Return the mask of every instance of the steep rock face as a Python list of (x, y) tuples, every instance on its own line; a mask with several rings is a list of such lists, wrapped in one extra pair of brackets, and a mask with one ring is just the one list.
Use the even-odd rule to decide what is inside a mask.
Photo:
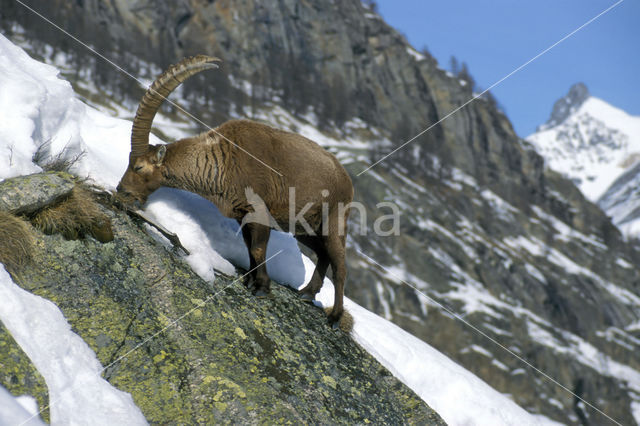
[[(205, 282), (192, 272), (189, 266), (171, 254), (125, 214), (103, 207), (113, 222), (115, 241), (104, 244), (92, 239), (69, 241), (58, 235), (36, 234), (37, 250), (33, 264), (14, 274), (14, 280), (24, 288), (53, 302), (60, 308), (76, 333), (86, 341), (106, 368), (102, 375), (113, 385), (130, 393), (150, 423), (249, 423), (276, 422), (365, 423), (373, 420), (397, 424), (444, 424), (438, 415), (346, 335), (327, 326), (324, 312), (303, 302), (290, 290), (274, 285), (274, 296), (264, 300), (256, 299), (238, 282), (220, 276), (212, 283)], [(0, 376), (2, 386), (37, 395), (42, 405), (42, 384), (22, 365), (24, 360), (11, 351), (1, 351), (0, 364), (9, 366)], [(10, 343), (0, 328), (0, 347)], [(19, 370), (23, 383), (15, 383), (14, 376)]]
[[(336, 123), (353, 115), (364, 119), (360, 127), (340, 127), (322, 136), (355, 178), (356, 199), (365, 203), (369, 220), (362, 227), (354, 218), (351, 229), (347, 294), (448, 354), (529, 410), (568, 423), (603, 423), (603, 417), (514, 357), (515, 353), (622, 423), (634, 424), (633, 409), (640, 401), (637, 352), (640, 348), (639, 253), (625, 244), (616, 228), (597, 206), (588, 201), (570, 180), (545, 167), (544, 159), (515, 134), (508, 119), (489, 102), (478, 98), (370, 171), (356, 178), (371, 162), (464, 104), (473, 96), (472, 89), (440, 69), (432, 58), (416, 53), (401, 36), (356, 1), (200, 2), (137, 3), (84, 1), (81, 6), (60, 0), (50, 2), (50, 16), (58, 16), (85, 37), (91, 38), (90, 23), (101, 25), (113, 44), (102, 42), (101, 47), (113, 47), (123, 40), (138, 40), (130, 47), (161, 67), (186, 53), (205, 52), (223, 57), (229, 85), (216, 77), (211, 98), (191, 99), (188, 94), (197, 89), (206, 94), (206, 84), (196, 81), (192, 89), (185, 88), (184, 99), (196, 112), (216, 108), (223, 115), (254, 115), (295, 131), (319, 125), (324, 117)], [(374, 206), (381, 200), (394, 201), (401, 209), (401, 236), (374, 236), (370, 223), (383, 213)], [(511, 355), (447, 312), (451, 310), (511, 351)], [(339, 143), (344, 139), (364, 141), (359, 147)], [(312, 106), (319, 120), (311, 120), (306, 106)], [(370, 256), (386, 268), (381, 268), (360, 253)], [(240, 102), (224, 110), (227, 101)]]
[(575, 83), (570, 89), (567, 95), (559, 99), (554, 103), (551, 115), (548, 122), (538, 127), (538, 132), (557, 125), (563, 122), (583, 104), (590, 96), (588, 89), (584, 83)]

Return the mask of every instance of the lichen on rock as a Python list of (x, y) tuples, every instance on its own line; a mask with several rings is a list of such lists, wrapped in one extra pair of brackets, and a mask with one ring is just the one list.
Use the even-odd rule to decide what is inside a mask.
[(220, 276), (213, 282), (205, 282), (181, 259), (158, 243), (133, 219), (123, 212), (106, 205), (100, 207), (112, 223), (114, 240), (105, 244), (89, 237), (83, 240), (67, 240), (60, 234), (47, 235), (35, 230), (36, 259), (29, 268), (23, 268), (14, 278), (18, 285), (56, 303), (74, 329), (95, 352), (105, 369), (102, 376), (117, 388), (130, 393), (150, 423), (341, 423), (444, 424), (439, 416), (416, 395), (394, 377), (345, 333), (331, 329), (322, 310), (299, 299), (293, 290), (275, 284), (272, 297), (258, 300), (238, 281)]

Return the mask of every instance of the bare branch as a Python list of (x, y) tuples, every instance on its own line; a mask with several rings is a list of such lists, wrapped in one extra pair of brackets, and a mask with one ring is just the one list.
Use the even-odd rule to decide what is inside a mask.
[(126, 211), (130, 214), (144, 221), (155, 228), (172, 243), (175, 248), (183, 250), (186, 255), (190, 255), (190, 253), (181, 243), (178, 236), (174, 233), (170, 231), (150, 218), (141, 210), (137, 209), (133, 209), (127, 208)]

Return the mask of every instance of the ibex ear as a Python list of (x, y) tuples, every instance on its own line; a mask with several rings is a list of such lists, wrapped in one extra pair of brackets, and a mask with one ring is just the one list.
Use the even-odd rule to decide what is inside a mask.
[(156, 153), (155, 164), (159, 165), (162, 164), (166, 154), (166, 146), (164, 145), (160, 145)]

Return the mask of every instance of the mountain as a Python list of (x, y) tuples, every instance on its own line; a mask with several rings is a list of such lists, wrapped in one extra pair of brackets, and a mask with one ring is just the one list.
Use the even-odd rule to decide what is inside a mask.
[[(0, 92), (13, 102), (0, 104), (9, 124), (1, 128), (0, 150), (13, 154), (0, 170), (0, 331), (0, 424), (40, 424), (38, 412), (55, 424), (143, 424), (147, 422), (206, 423), (308, 422), (443, 424), (439, 412), (452, 424), (548, 424), (548, 418), (532, 415), (438, 351), (388, 321), (345, 299), (346, 314), (339, 333), (328, 327), (324, 312), (333, 302), (333, 284), (326, 279), (314, 307), (304, 302), (286, 287), (301, 288), (313, 274), (314, 264), (302, 254), (291, 235), (273, 231), (269, 246), (269, 274), (276, 281), (271, 298), (256, 299), (241, 285), (243, 273), (250, 265), (237, 222), (223, 217), (213, 204), (191, 193), (163, 188), (153, 194), (145, 210), (176, 231), (191, 254), (180, 257), (169, 241), (126, 214), (96, 183), (113, 188), (126, 164), (130, 146), (124, 134), (130, 132), (131, 122), (105, 115), (77, 99), (69, 83), (58, 78), (57, 69), (31, 59), (25, 52), (0, 35)], [(60, 169), (86, 176), (79, 179)]]
[[(585, 198), (572, 181), (549, 168), (531, 144), (517, 137), (507, 117), (488, 99), (478, 99), (436, 125), (438, 121), (474, 96), (468, 84), (442, 69), (427, 52), (418, 52), (376, 14), (358, 1), (256, 2), (197, 1), (159, 2), (152, 7), (116, 2), (27, 2), (147, 84), (166, 65), (189, 53), (208, 53), (224, 59), (222, 70), (214, 76), (200, 76), (173, 96), (204, 122), (214, 126), (229, 117), (249, 117), (304, 134), (334, 152), (352, 175), (357, 200), (364, 204), (365, 222), (352, 215), (349, 239), (347, 296), (388, 319), (472, 371), (530, 412), (568, 424), (603, 424), (610, 417), (623, 424), (640, 423), (640, 365), (636, 355), (640, 347), (640, 252), (629, 244), (597, 205)], [(85, 101), (108, 114), (131, 120), (142, 89), (138, 82), (128, 78), (14, 2), (1, 1), (4, 29), (13, 41), (26, 47), (31, 54), (59, 67)], [(182, 201), (172, 201), (162, 194), (146, 206), (146, 211), (181, 236)], [(199, 126), (167, 107), (157, 123), (157, 135), (166, 140), (196, 131)], [(389, 213), (389, 207), (377, 207), (381, 201), (393, 202), (401, 214), (398, 236), (375, 232), (376, 221)], [(360, 172), (431, 124), (433, 128), (367, 172)], [(213, 250), (232, 261), (235, 248), (221, 246)], [(425, 361), (414, 370), (432, 373), (439, 368)], [(70, 145), (71, 153), (84, 149), (81, 137)], [(91, 168), (80, 162), (74, 172), (90, 174)], [(170, 214), (160, 206), (175, 206)]]
[(632, 116), (598, 98), (591, 96), (585, 84), (579, 83), (571, 87), (567, 95), (555, 102), (551, 116), (547, 122), (539, 127), (536, 132), (527, 138), (545, 159), (550, 167), (570, 178), (590, 200), (597, 201), (621, 174), (640, 159), (640, 117)]
[[(0, 341), (4, 343), (0, 355), (2, 385), (16, 391), (31, 393), (40, 384), (22, 372), (31, 364), (15, 361), (27, 355), (47, 383), (48, 394), (37, 392), (39, 407), (52, 424), (113, 424), (144, 425), (149, 423), (252, 424), (263, 420), (280, 422), (347, 422), (364, 423), (375, 419), (383, 422), (443, 425), (444, 421), (415, 394), (346, 334), (327, 328), (324, 311), (299, 300), (294, 292), (276, 284), (273, 296), (265, 303), (257, 302), (239, 280), (219, 274), (214, 280), (205, 281), (122, 211), (115, 210), (88, 191), (69, 175), (60, 172), (16, 177), (0, 182), (0, 193), (14, 212), (33, 207), (33, 198), (60, 200), (66, 212), (76, 208), (106, 216), (115, 237), (109, 243), (92, 238), (67, 239), (51, 226), (45, 235), (40, 229), (26, 228), (38, 250), (24, 250), (34, 258), (20, 266), (6, 261), (0, 268), (0, 292), (2, 296)], [(34, 219), (62, 207), (55, 200), (32, 212)], [(383, 325), (360, 318), (360, 325), (374, 325), (379, 331), (377, 338), (384, 338)], [(7, 407), (0, 404), (0, 423), (7, 419)], [(357, 307), (349, 308), (358, 317)], [(2, 215), (3, 227), (9, 219)]]
[(573, 180), (587, 198), (598, 203), (625, 235), (632, 237), (639, 235), (640, 229), (639, 215), (640, 205), (640, 194), (637, 189), (638, 175), (638, 162), (640, 158), (640, 117), (631, 115), (589, 94), (587, 87), (582, 82), (570, 87), (569, 93), (555, 102), (550, 119), (538, 128), (537, 132), (527, 138), (546, 159), (548, 166)]
[(613, 221), (625, 235), (634, 238), (640, 237), (640, 162), (636, 161), (627, 168), (611, 185), (598, 201), (598, 203), (607, 214), (611, 216)]

